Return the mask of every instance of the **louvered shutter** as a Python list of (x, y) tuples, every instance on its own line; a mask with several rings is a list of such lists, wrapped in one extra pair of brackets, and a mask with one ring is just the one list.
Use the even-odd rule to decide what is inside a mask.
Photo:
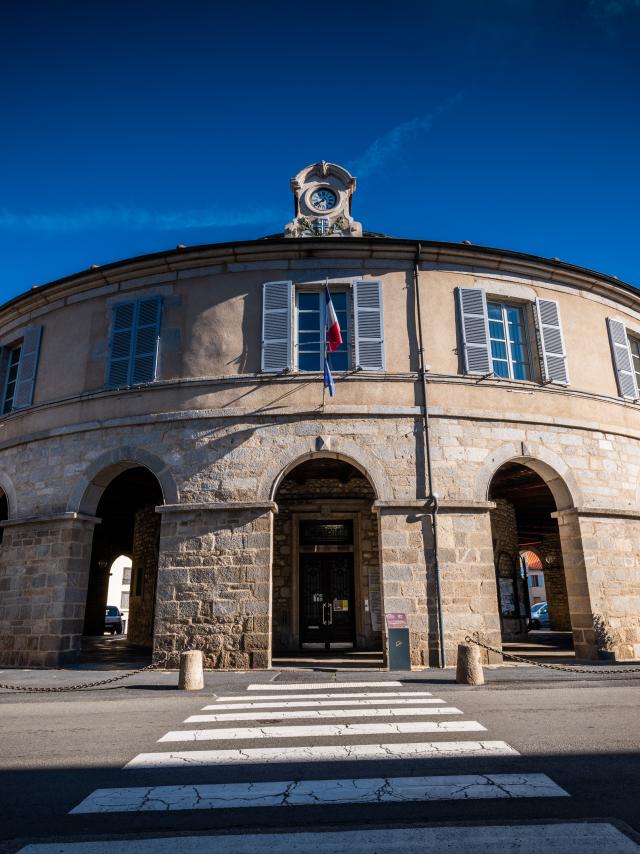
[(22, 342), (13, 403), (13, 409), (23, 409), (32, 405), (39, 357), (43, 326), (29, 326), (25, 331)]
[(154, 297), (140, 300), (136, 304), (136, 318), (131, 373), (131, 384), (151, 382), (156, 379), (157, 357), (160, 332), (161, 308), (161, 297)]
[(607, 318), (607, 324), (619, 391), (621, 396), (634, 400), (638, 398), (638, 392), (634, 368), (625, 326), (622, 321), (612, 318)]
[(107, 385), (111, 387), (125, 386), (129, 384), (132, 342), (134, 334), (135, 316), (135, 302), (118, 304), (113, 308), (112, 327), (109, 362), (107, 378)]
[(463, 350), (465, 373), (485, 375), (492, 373), (492, 364), (489, 346), (489, 332), (486, 295), (485, 290), (478, 288), (456, 288)]
[(554, 300), (536, 298), (536, 313), (538, 325), (538, 341), (540, 352), (543, 381), (566, 385), (569, 381), (558, 303)]
[(290, 280), (263, 283), (262, 349), (262, 371), (278, 373), (292, 368), (292, 296), (293, 286)]
[(355, 353), (356, 367), (363, 370), (382, 371), (385, 367), (383, 310), (382, 297), (382, 286), (380, 281), (356, 280), (353, 284), (355, 337)]
[(10, 351), (8, 347), (0, 347), (0, 410), (2, 409), (5, 401), (7, 378), (7, 373), (9, 358), (9, 353)]

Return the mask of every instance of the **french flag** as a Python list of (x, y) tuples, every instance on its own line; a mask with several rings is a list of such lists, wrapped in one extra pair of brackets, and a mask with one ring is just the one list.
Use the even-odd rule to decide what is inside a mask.
[(333, 303), (329, 292), (328, 285), (325, 285), (325, 314), (326, 336), (328, 345), (330, 352), (334, 352), (343, 343), (339, 324)]

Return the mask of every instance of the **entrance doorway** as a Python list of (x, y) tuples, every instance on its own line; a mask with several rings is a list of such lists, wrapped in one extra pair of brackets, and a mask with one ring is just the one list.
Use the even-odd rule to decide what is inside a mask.
[(317, 648), (332, 649), (353, 647), (355, 634), (353, 560), (353, 554), (304, 554), (300, 554), (300, 629), (301, 645), (303, 649)]
[(354, 658), (382, 650), (381, 587), (377, 516), (374, 509), (375, 494), (366, 476), (351, 463), (331, 457), (317, 456), (300, 463), (283, 478), (274, 496), (278, 509), (274, 519), (272, 591), (273, 651), (277, 660), (309, 659), (317, 655), (325, 659), (340, 657)]

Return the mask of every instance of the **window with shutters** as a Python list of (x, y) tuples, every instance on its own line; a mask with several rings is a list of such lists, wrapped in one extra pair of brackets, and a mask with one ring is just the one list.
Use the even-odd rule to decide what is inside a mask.
[(152, 297), (119, 304), (113, 307), (112, 326), (107, 381), (108, 387), (119, 387), (152, 382), (156, 379), (161, 312), (161, 297)]
[[(261, 370), (268, 373), (306, 372), (322, 372), (325, 336), (325, 313), (324, 286), (295, 286), (292, 281), (273, 281), (263, 283), (262, 347)], [(333, 371), (345, 371), (353, 368), (368, 371), (381, 371), (385, 370), (382, 282), (373, 280), (353, 280), (351, 286), (329, 285), (332, 299), (340, 326), (343, 344), (328, 357)]]
[(3, 398), (2, 413), (6, 414), (11, 412), (14, 406), (14, 400), (21, 352), (22, 346), (18, 345), (11, 348), (8, 353), (6, 368), (5, 384)]
[[(543, 383), (568, 384), (568, 369), (558, 301), (537, 297), (534, 303), (511, 303), (489, 298), (482, 288), (460, 288), (456, 289), (461, 349), (465, 373), (487, 377), (491, 375), (514, 380), (541, 379)], [(539, 368), (531, 357), (532, 353), (530, 333), (534, 328)]]
[(530, 369), (524, 313), (521, 306), (489, 301), (487, 305), (491, 354), (493, 373), (500, 377), (527, 381), (530, 377)]
[[(296, 366), (299, 371), (322, 371), (326, 323), (324, 291), (297, 290), (296, 295), (296, 315), (295, 346)], [(331, 297), (341, 330), (342, 343), (333, 353), (327, 352), (330, 367), (334, 371), (347, 371), (351, 366), (349, 324), (349, 296), (347, 292), (331, 290)]]

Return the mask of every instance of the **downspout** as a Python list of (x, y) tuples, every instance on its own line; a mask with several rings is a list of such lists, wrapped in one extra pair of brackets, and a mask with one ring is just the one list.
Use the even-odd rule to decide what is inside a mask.
[[(431, 507), (432, 532), (433, 540), (433, 556), (437, 603), (438, 633), (439, 637), (438, 652), (439, 667), (444, 669), (446, 660), (444, 622), (438, 547), (438, 496), (433, 490), (433, 481), (431, 453), (427, 387), (421, 304), (419, 281), (419, 265), (421, 250), (421, 244), (417, 243), (414, 264), (414, 286), (416, 297), (419, 368), (422, 392), (422, 409), (425, 461), (425, 474), (427, 490), (427, 498)], [(425, 565), (428, 566), (428, 549), (425, 543)]]

